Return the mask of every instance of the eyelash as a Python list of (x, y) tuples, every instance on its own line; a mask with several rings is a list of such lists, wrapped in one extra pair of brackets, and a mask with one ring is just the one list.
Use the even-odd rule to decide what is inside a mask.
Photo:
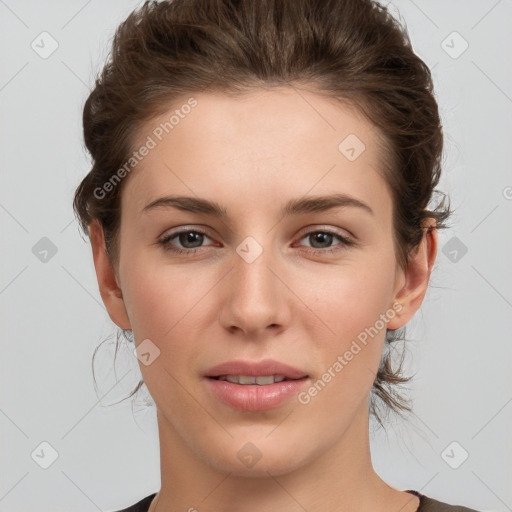
[[(334, 247), (338, 247), (339, 248), (319, 249), (310, 249), (306, 252), (317, 254), (331, 254), (336, 253), (348, 247), (355, 245), (355, 242), (350, 239), (330, 230), (314, 230), (308, 232), (301, 236), (300, 240), (310, 235), (319, 233), (332, 235), (340, 240), (341, 243)], [(191, 255), (204, 247), (189, 249), (182, 249), (174, 247), (170, 244), (170, 241), (175, 238), (184, 233), (195, 233), (203, 235), (210, 238), (207, 233), (199, 229), (187, 229), (179, 231), (170, 234), (157, 242), (159, 245), (163, 246), (164, 250), (172, 252), (180, 255), (184, 254)]]

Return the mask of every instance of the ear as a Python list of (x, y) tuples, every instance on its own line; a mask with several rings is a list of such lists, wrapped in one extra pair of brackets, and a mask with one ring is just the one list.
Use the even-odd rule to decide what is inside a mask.
[(123, 329), (130, 329), (131, 327), (125, 306), (121, 289), (118, 284), (116, 274), (109, 257), (106, 248), (103, 229), (98, 219), (94, 219), (89, 226), (89, 237), (91, 241), (94, 262), (100, 293), (109, 315), (112, 321), (117, 325)]
[(410, 259), (406, 269), (402, 270), (403, 276), (403, 286), (395, 293), (394, 302), (401, 302), (402, 308), (398, 313), (387, 325), (387, 329), (397, 329), (403, 326), (409, 322), (419, 308), (423, 300), (427, 290), (432, 269), (436, 258), (438, 241), (435, 219), (426, 218), (422, 226), (424, 232), (422, 240), (410, 255)]

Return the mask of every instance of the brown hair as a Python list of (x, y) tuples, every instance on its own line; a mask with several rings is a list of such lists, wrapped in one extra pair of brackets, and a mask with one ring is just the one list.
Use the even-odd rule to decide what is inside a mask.
[[(88, 226), (95, 218), (101, 222), (110, 259), (115, 266), (118, 258), (121, 193), (125, 179), (98, 198), (98, 192), (129, 159), (136, 140), (146, 122), (166, 112), (176, 100), (201, 91), (220, 91), (226, 94), (242, 94), (258, 88), (284, 85), (310, 87), (316, 92), (355, 106), (374, 124), (385, 143), (384, 170), (394, 201), (393, 221), (396, 252), (399, 263), (405, 268), (410, 253), (422, 239), (424, 218), (434, 218), (438, 229), (444, 227), (450, 212), (444, 201), (434, 209), (428, 209), (440, 177), (443, 136), (430, 70), (414, 52), (405, 28), (381, 5), (371, 0), (173, 0), (157, 2), (148, 0), (138, 9), (134, 10), (116, 30), (110, 57), (85, 104), (83, 114), (84, 140), (93, 161), (92, 168), (77, 188), (73, 205), (83, 231), (88, 235)], [(401, 375), (403, 356), (397, 369), (393, 370), (391, 353), (387, 350), (383, 357), (372, 389), (371, 410), (381, 424), (374, 398), (378, 397), (390, 408), (398, 412), (411, 409), (395, 387), (411, 379)], [(387, 331), (386, 346), (401, 338), (405, 330)], [(141, 380), (131, 396), (143, 385)]]

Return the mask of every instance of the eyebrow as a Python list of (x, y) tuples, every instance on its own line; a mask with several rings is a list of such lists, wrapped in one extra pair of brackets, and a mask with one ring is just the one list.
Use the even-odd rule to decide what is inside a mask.
[[(373, 210), (365, 203), (360, 200), (345, 194), (332, 194), (324, 196), (310, 196), (291, 200), (286, 203), (280, 211), (282, 217), (287, 216), (326, 211), (336, 208), (355, 207), (374, 215)], [(228, 217), (228, 213), (225, 207), (214, 201), (190, 196), (166, 196), (154, 200), (144, 207), (141, 213), (145, 213), (155, 209), (172, 207), (180, 210), (195, 213), (200, 213), (224, 219)]]

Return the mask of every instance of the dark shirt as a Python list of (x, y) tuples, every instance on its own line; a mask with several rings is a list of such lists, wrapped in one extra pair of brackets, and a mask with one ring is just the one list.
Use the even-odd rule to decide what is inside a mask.
[[(478, 512), (472, 509), (462, 506), (451, 505), (428, 497), (414, 490), (405, 491), (415, 495), (420, 498), (420, 505), (416, 512)], [(147, 512), (152, 500), (157, 495), (154, 493), (150, 495), (129, 507), (115, 512)]]

